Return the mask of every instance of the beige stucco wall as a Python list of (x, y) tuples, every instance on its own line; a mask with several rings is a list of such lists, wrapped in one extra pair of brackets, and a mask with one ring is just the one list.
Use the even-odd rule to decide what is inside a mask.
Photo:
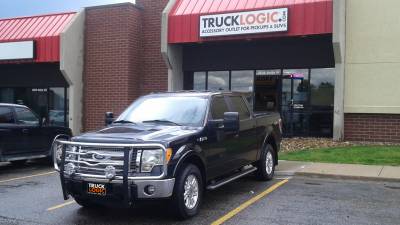
[(345, 78), (345, 88), (344, 109), (345, 113), (379, 113), (400, 114), (400, 17), (398, 14), (400, 7), (400, 0), (346, 0), (346, 45)]
[(83, 104), (82, 100), (83, 90), (84, 46), (84, 32), (85, 16), (83, 10), (76, 15), (72, 21), (61, 34), (60, 68), (65, 78), (69, 84), (69, 127), (71, 128), (74, 135), (79, 134), (82, 130), (82, 116)]

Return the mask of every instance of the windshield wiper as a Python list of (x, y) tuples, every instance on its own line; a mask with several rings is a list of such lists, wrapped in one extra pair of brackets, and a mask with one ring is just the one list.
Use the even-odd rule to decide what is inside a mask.
[(142, 121), (142, 123), (167, 123), (172, 124), (178, 126), (182, 126), (182, 125), (169, 120), (159, 119), (155, 120), (152, 120)]
[(130, 124), (136, 124), (136, 123), (131, 121), (125, 120), (116, 120), (118, 121), (114, 121), (113, 123), (117, 123)]

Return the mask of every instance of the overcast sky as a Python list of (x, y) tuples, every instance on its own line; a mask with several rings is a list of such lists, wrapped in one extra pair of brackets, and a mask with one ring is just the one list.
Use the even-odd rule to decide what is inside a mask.
[(33, 15), (54, 13), (61, 12), (77, 11), (83, 7), (89, 6), (109, 4), (115, 3), (128, 2), (133, 2), (136, 0), (0, 0), (0, 18), (18, 17), (25, 16), (29, 16)]

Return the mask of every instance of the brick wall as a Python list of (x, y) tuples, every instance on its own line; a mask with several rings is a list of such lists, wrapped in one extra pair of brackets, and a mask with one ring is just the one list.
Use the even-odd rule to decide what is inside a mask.
[(352, 141), (358, 141), (381, 142), (400, 142), (400, 115), (384, 114), (345, 114), (344, 121), (344, 130), (345, 140)]
[(104, 113), (111, 110), (117, 116), (133, 101), (138, 97), (156, 91), (166, 91), (168, 86), (168, 71), (161, 55), (161, 14), (169, 0), (138, 0), (136, 5), (129, 3), (92, 7), (86, 8), (84, 89), (84, 131), (99, 129), (104, 125)]
[(84, 131), (96, 129), (104, 125), (104, 112), (111, 111), (117, 115), (132, 102), (132, 100), (140, 95), (140, 82), (142, 58), (140, 57), (142, 49), (141, 37), (142, 23), (141, 10), (132, 4), (119, 4), (115, 5), (86, 8), (85, 41), (85, 58), (84, 81)]
[(143, 6), (143, 54), (144, 63), (143, 66), (143, 71), (141, 91), (142, 94), (147, 94), (151, 92), (160, 91), (167, 91), (168, 87), (168, 70), (162, 57), (161, 52), (161, 24), (162, 12), (167, 4), (169, 0), (137, 0), (137, 4)]

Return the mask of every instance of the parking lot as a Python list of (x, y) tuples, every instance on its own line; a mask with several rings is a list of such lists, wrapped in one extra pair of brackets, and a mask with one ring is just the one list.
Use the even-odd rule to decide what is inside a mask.
[[(101, 208), (93, 210), (83, 209), (72, 200), (64, 201), (61, 195), (58, 175), (51, 167), (40, 162), (32, 162), (24, 166), (14, 166), (10, 164), (0, 164), (0, 224), (209, 224), (213, 223), (236, 224), (400, 224), (400, 183), (374, 182), (296, 177), (278, 177), (270, 182), (259, 182), (250, 176), (229, 184), (217, 190), (207, 192), (200, 214), (196, 217), (187, 221), (177, 221), (169, 215), (166, 204), (157, 204), (151, 203), (132, 209), (115, 209)], [(272, 190), (271, 186), (277, 188)]]

